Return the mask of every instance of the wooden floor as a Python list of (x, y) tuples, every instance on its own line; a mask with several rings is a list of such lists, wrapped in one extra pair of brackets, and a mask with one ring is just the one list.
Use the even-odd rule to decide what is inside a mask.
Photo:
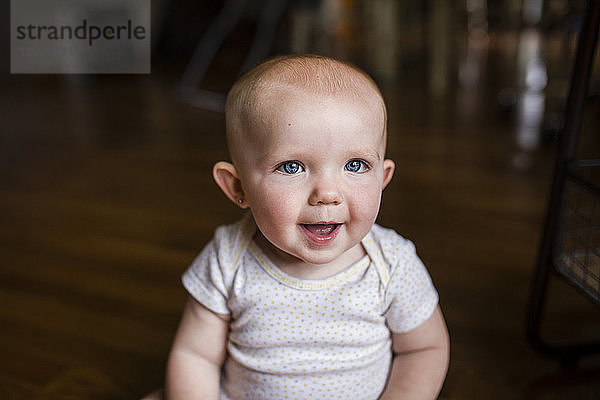
[[(72, 76), (10, 76), (3, 81), (0, 98), (0, 399), (134, 399), (162, 385), (165, 361), (185, 296), (178, 278), (219, 225), (239, 219), (241, 213), (224, 198), (210, 178), (211, 164), (226, 157), (222, 115), (178, 103), (171, 95), (176, 76), (158, 67), (151, 76), (102, 76), (91, 78)], [(540, 147), (525, 149), (518, 144), (516, 116), (497, 106), (497, 94), (508, 78), (497, 64), (503, 55), (494, 52), (493, 41), (481, 83), (470, 90), (453, 85), (446, 95), (436, 100), (429, 95), (421, 67), (383, 86), (390, 113), (389, 156), (396, 161), (397, 173), (385, 195), (380, 221), (416, 242), (419, 253), (428, 266), (439, 291), (452, 338), (451, 367), (441, 399), (600, 399), (600, 363), (597, 358), (585, 358), (575, 370), (562, 369), (557, 360), (539, 355), (526, 343), (525, 330), (528, 299), (552, 171), (553, 145), (543, 140)], [(550, 310), (544, 329), (556, 340), (600, 337), (600, 312), (569, 286), (556, 281), (550, 293)], [(598, 131), (598, 119), (592, 120), (590, 131)]]

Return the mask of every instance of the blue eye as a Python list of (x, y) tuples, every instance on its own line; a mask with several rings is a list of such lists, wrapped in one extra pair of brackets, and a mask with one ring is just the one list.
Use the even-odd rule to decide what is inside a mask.
[(367, 163), (361, 160), (351, 160), (345, 165), (344, 169), (348, 171), (354, 173), (361, 173), (366, 171), (370, 168)]
[(295, 161), (288, 161), (279, 165), (276, 170), (285, 174), (293, 175), (304, 171), (304, 168), (299, 162)]

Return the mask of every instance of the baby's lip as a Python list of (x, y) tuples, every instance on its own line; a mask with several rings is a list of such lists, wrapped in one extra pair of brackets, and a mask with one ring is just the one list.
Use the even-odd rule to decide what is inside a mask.
[(343, 224), (336, 222), (320, 222), (316, 223), (306, 224), (301, 224), (302, 227), (314, 235), (321, 237), (325, 237), (329, 236), (336, 231), (338, 227)]

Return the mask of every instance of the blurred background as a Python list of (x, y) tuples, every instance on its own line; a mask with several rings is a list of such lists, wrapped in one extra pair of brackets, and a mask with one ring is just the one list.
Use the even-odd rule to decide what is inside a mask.
[[(366, 0), (226, 1), (152, 0), (152, 73), (144, 75), (10, 75), (10, 59), (0, 59), (0, 399), (134, 399), (162, 386), (166, 358), (186, 295), (178, 279), (218, 226), (238, 219), (241, 215), (211, 180), (212, 163), (226, 158), (222, 104), (226, 91), (240, 73), (268, 56), (293, 52), (316, 52), (351, 61), (373, 75), (388, 104), (389, 124), (388, 156), (396, 161), (396, 175), (386, 191), (379, 221), (414, 241), (439, 290), (453, 345), (450, 368), (441, 399), (600, 399), (600, 359), (592, 354), (567, 365), (535, 351), (527, 341), (528, 306), (554, 167), (557, 138), (565, 122), (564, 113), (585, 1), (566, 0), (446, 1)], [(549, 283), (542, 333), (552, 342), (567, 343), (600, 339), (600, 310), (589, 298), (558, 277)], [(599, 157), (600, 67), (596, 56), (577, 157)], [(600, 205), (595, 201), (594, 244), (599, 248)], [(0, 41), (1, 54), (9, 54), (10, 38), (5, 28)], [(9, 27), (9, 1), (2, 2), (3, 26)]]

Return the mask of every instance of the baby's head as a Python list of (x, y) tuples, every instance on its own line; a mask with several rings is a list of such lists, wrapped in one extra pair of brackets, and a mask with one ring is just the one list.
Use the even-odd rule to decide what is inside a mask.
[(264, 135), (269, 135), (269, 124), (279, 117), (278, 112), (283, 99), (292, 95), (308, 104), (324, 99), (354, 100), (359, 106), (372, 111), (381, 127), (382, 145), (385, 146), (386, 126), (386, 111), (384, 102), (378, 88), (369, 76), (354, 66), (326, 57), (314, 55), (281, 56), (267, 61), (247, 73), (233, 85), (228, 95), (226, 107), (226, 128), (229, 150), (234, 161), (242, 159), (249, 145), (261, 143)]
[(226, 108), (227, 140), (233, 163), (220, 162), (215, 165), (212, 175), (227, 197), (243, 208), (250, 208), (259, 230), (276, 251), (311, 264), (327, 263), (355, 248), (370, 229), (378, 213), (382, 191), (393, 175), (394, 162), (384, 159), (386, 140), (386, 110), (381, 94), (368, 75), (351, 65), (322, 56), (300, 55), (279, 57), (261, 64), (243, 76), (232, 88), (228, 96)]

